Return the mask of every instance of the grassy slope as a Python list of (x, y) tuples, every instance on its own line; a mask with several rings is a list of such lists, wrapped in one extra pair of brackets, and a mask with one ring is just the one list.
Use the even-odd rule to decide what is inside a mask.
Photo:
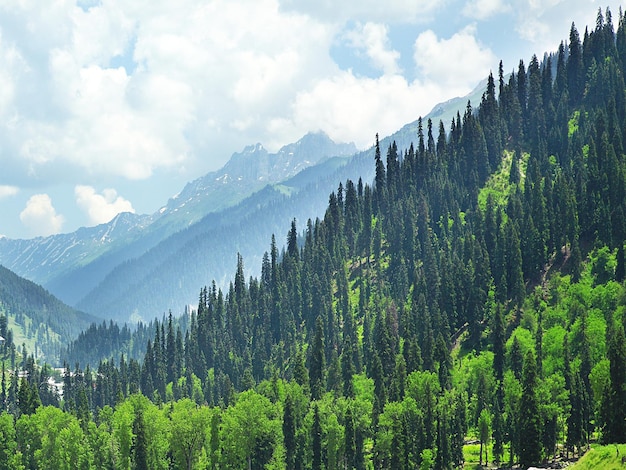
[[(571, 470), (580, 470), (601, 469), (603, 470), (622, 469), (626, 467), (622, 462), (622, 458), (626, 456), (626, 444), (618, 444), (620, 445), (610, 444), (612, 445), (600, 446), (594, 446), (577, 462), (570, 467)], [(619, 449), (619, 455), (617, 452)]]

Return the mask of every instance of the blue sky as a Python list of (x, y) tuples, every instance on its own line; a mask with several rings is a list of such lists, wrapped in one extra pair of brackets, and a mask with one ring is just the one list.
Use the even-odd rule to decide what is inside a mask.
[(516, 69), (518, 62), (556, 49), (574, 21), (582, 34), (586, 25), (594, 26), (597, 10), (609, 6), (617, 23), (619, 5), (588, 0), (344, 0), (201, 0), (60, 0), (55, 2), (0, 0), (0, 235), (16, 238), (43, 236), (106, 222), (120, 211), (153, 213), (189, 181), (222, 166), (233, 152), (258, 141), (271, 151), (298, 139), (308, 131), (323, 130), (336, 141), (355, 142), (361, 149), (371, 145), (375, 134), (387, 135), (430, 111), (435, 104), (467, 93), (503, 59), (505, 71)]

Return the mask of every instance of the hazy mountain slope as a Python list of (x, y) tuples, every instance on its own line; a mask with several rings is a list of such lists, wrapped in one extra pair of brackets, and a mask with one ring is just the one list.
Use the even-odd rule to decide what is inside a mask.
[(119, 249), (130, 240), (135, 239), (150, 222), (150, 216), (141, 216), (125, 213), (117, 216), (109, 223), (87, 228), (82, 228), (70, 234), (62, 234), (25, 240), (0, 239), (0, 263), (20, 275), (41, 284), (45, 284), (56, 278), (64, 275), (77, 267), (84, 266), (108, 252), (114, 252)]
[(0, 311), (8, 317), (10, 327), (13, 331), (14, 342), (20, 345), (24, 343), (31, 352), (35, 350), (35, 342), (38, 352), (45, 357), (47, 361), (54, 362), (61, 346), (65, 346), (93, 322), (100, 321), (97, 317), (78, 311), (68, 306), (52, 295), (42, 287), (17, 275), (4, 267), (0, 265)]
[(231, 207), (268, 184), (284, 181), (306, 168), (332, 156), (351, 155), (357, 151), (353, 144), (335, 144), (325, 133), (310, 133), (295, 143), (284, 146), (276, 153), (269, 153), (259, 144), (247, 147), (243, 152), (234, 154), (229, 161), (221, 170), (210, 173), (190, 183), (161, 209), (152, 215), (120, 214), (109, 223), (89, 228), (82, 228), (70, 234), (62, 234), (25, 240), (0, 239), (0, 262), (20, 275), (45, 286), (66, 302), (74, 304), (89, 292), (116, 266), (128, 260), (139, 256), (169, 236), (195, 223), (208, 213), (215, 212)]
[(308, 133), (297, 142), (284, 146), (277, 153), (271, 154), (259, 143), (246, 147), (242, 152), (234, 154), (222, 169), (208, 174), (191, 182), (162, 209), (163, 214), (181, 212), (186, 214), (189, 225), (211, 212), (216, 212), (236, 204), (268, 184), (280, 182), (290, 178), (306, 168), (316, 164), (327, 158), (337, 156), (350, 156), (358, 152), (354, 144), (335, 144), (325, 133)]
[[(208, 215), (197, 223), (163, 241), (141, 256), (123, 263), (111, 271), (109, 275), (77, 304), (79, 308), (121, 321), (147, 319), (160, 315), (170, 309), (179, 314), (187, 303), (195, 306), (199, 289), (215, 280), (220, 287), (227, 288), (226, 281), (231, 278), (236, 266), (236, 254), (240, 253), (243, 257), (247, 275), (259, 275), (262, 254), (269, 249), (269, 241), (274, 233), (279, 248), (285, 244), (290, 219), (296, 218), (299, 232), (303, 232), (307, 219), (322, 216), (327, 205), (329, 192), (337, 190), (338, 182), (345, 182), (349, 178), (356, 182), (360, 178), (369, 183), (373, 178), (373, 147), (353, 156), (348, 164), (336, 158), (308, 168), (284, 183), (267, 186), (232, 208)], [(384, 152), (394, 140), (404, 150), (416, 139), (418, 121), (414, 121), (390, 136), (381, 139), (380, 144)], [(433, 112), (438, 115), (456, 115), (457, 111), (466, 109), (468, 99), (476, 99), (477, 105), (485, 85), (481, 83), (470, 97), (458, 98), (437, 106)], [(185, 199), (190, 206), (194, 202), (193, 192), (201, 193), (202, 179), (188, 185), (177, 199)], [(265, 153), (260, 146), (247, 148), (249, 152), (258, 152), (261, 159)], [(439, 119), (433, 118), (434, 133), (438, 128)], [(430, 114), (423, 119), (424, 132)], [(221, 177), (226, 178), (228, 167)], [(232, 159), (243, 158), (242, 153)]]
[(221, 284), (232, 275), (236, 265), (236, 253), (241, 253), (247, 266), (259, 269), (262, 254), (269, 249), (269, 241), (272, 234), (276, 234), (278, 246), (282, 246), (289, 227), (282, 222), (296, 218), (302, 230), (307, 218), (322, 213), (328, 202), (328, 194), (336, 188), (336, 182), (350, 176), (364, 174), (369, 180), (373, 175), (363, 166), (364, 158), (354, 158), (347, 164), (347, 159), (335, 158), (305, 170), (296, 177), (276, 186), (269, 185), (235, 207), (215, 214), (209, 214), (202, 221), (170, 237), (140, 257), (122, 264), (115, 269), (91, 292), (78, 304), (80, 308), (122, 321), (153, 318), (170, 309), (179, 313), (185, 305), (190, 303), (196, 305), (198, 288), (209, 283), (214, 279)]

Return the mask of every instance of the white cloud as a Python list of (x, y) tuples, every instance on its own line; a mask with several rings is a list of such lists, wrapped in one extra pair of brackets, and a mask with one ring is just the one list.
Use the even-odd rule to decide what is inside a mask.
[(285, 142), (286, 136), (300, 133), (312, 129), (322, 129), (333, 139), (339, 141), (354, 141), (358, 147), (363, 148), (371, 146), (376, 133), (387, 135), (428, 112), (437, 104), (455, 96), (462, 96), (470, 92), (480, 80), (485, 79), (490, 70), (498, 65), (498, 61), (490, 49), (479, 43), (475, 36), (476, 28), (469, 25), (448, 39), (440, 39), (430, 30), (420, 34), (415, 43), (414, 58), (419, 72), (418, 79), (411, 81), (397, 73), (386, 73), (377, 78), (358, 77), (350, 70), (339, 72), (319, 81), (312, 87), (297, 94), (292, 103), (292, 112), (286, 117), (278, 117), (270, 121), (267, 133), (274, 136), (278, 142)]
[(75, 193), (77, 205), (88, 215), (91, 224), (96, 225), (108, 222), (121, 212), (135, 212), (131, 202), (118, 195), (115, 189), (106, 189), (102, 191), (102, 194), (98, 194), (93, 187), (84, 185), (77, 185), (75, 188)]
[(436, 83), (449, 90), (449, 96), (457, 96), (465, 94), (470, 91), (479, 81), (487, 76), (490, 70), (494, 70), (498, 65), (498, 60), (491, 50), (480, 43), (476, 37), (476, 26), (470, 25), (458, 32), (448, 39), (439, 39), (431, 29), (420, 34), (415, 42), (414, 51), (414, 59), (421, 76), (428, 81)]
[(502, 0), (469, 0), (465, 5), (462, 12), (465, 16), (479, 20), (485, 20), (497, 14), (508, 11), (510, 10), (510, 6)]
[[(17, 86), (23, 100), (17, 101), (15, 113), (19, 124), (13, 133), (0, 124), (0, 141), (8, 154), (20, 156), (23, 174), (39, 175), (42, 166), (71, 163), (73, 168), (89, 175), (109, 175), (132, 179), (147, 179), (158, 169), (173, 171), (186, 168), (214, 169), (244, 143), (261, 139), (268, 117), (289, 111), (289, 103), (300, 87), (306, 87), (337, 69), (328, 53), (336, 29), (300, 14), (279, 12), (276, 0), (251, 2), (187, 0), (183, 2), (102, 2), (85, 10), (68, 1), (49, 6), (27, 1), (14, 5), (0, 3), (0, 30), (4, 30), (2, 16), (25, 28), (13, 28), (13, 42), (21, 47), (16, 51), (24, 56), (28, 72)], [(39, 33), (51, 29), (43, 22), (49, 12), (57, 30), (47, 45)], [(40, 90), (37, 98), (26, 98), (31, 90)], [(5, 86), (0, 93), (7, 93), (12, 87)], [(216, 161), (209, 165), (207, 155)]]
[(85, 64), (96, 64), (106, 68), (111, 58), (124, 55), (129, 42), (133, 38), (136, 22), (121, 9), (109, 4), (109, 8), (96, 4), (89, 9), (71, 8), (72, 34), (71, 47), (78, 63)]
[(0, 199), (16, 195), (19, 191), (19, 188), (15, 186), (5, 185), (0, 185)]
[(28, 66), (17, 47), (11, 41), (6, 38), (0, 28), (0, 117), (5, 121), (5, 125), (9, 126), (13, 123), (14, 117), (14, 110), (16, 95), (16, 90), (21, 80), (27, 72)]
[[(543, 41), (548, 36), (551, 31), (551, 26), (538, 18), (532, 17), (527, 17), (521, 19), (516, 28), (517, 31), (522, 39), (532, 42), (538, 42)], [(556, 46), (550, 45), (551, 50)]]
[(342, 22), (349, 19), (353, 20), (410, 23), (421, 23), (429, 21), (436, 10), (446, 6), (447, 0), (389, 0), (385, 1), (375, 0), (345, 1), (338, 2), (333, 0), (319, 0), (313, 2), (309, 0), (280, 0), (281, 7), (288, 11), (298, 11), (328, 21)]
[[(533, 43), (542, 45), (549, 41), (550, 33), (554, 32), (556, 24), (548, 20), (550, 9), (559, 4), (563, 0), (548, 0), (544, 1), (532, 0), (518, 0), (517, 21), (515, 28), (522, 39)], [(551, 49), (555, 49), (559, 44), (545, 44)], [(558, 32), (562, 36), (567, 35), (569, 29)], [(572, 19), (568, 18), (565, 24), (571, 24)], [(541, 55), (542, 51), (537, 51), (537, 55)], [(575, 1), (571, 6), (575, 9)]]
[[(142, 180), (143, 200), (154, 199), (154, 210), (181, 187), (159, 188), (152, 181), (167, 174), (176, 186), (221, 166), (231, 153), (260, 140), (270, 151), (301, 137), (307, 131), (322, 129), (337, 140), (355, 141), (360, 146), (369, 146), (375, 133), (385, 134), (429, 111), (434, 104), (469, 91), (498, 64), (486, 43), (504, 59), (507, 70), (531, 49), (540, 56), (545, 48), (556, 49), (559, 40), (567, 36), (572, 19), (582, 29), (586, 17), (593, 26), (599, 0), (399, 0), (321, 1), (297, 0), (182, 0), (175, 2), (164, 0), (60, 0), (53, 2), (0, 0), (0, 162), (5, 184), (20, 187), (38, 187), (37, 192), (53, 194), (47, 185), (63, 186), (70, 195), (77, 181), (96, 187), (116, 187), (141, 211), (147, 210), (128, 181)], [(367, 78), (349, 70), (362, 62), (350, 54), (362, 54), (381, 76)], [(499, 21), (499, 28), (467, 28), (450, 37), (469, 18)], [(74, 203), (58, 207), (70, 223), (81, 218)], [(410, 47), (413, 43), (416, 69), (412, 70)], [(492, 18), (510, 5), (507, 15)], [(65, 200), (54, 196), (58, 206)]]
[[(598, 0), (514, 0), (513, 9), (517, 15), (514, 27), (520, 38), (532, 44), (535, 53), (539, 58), (545, 51), (556, 51), (560, 40), (568, 40), (570, 27), (574, 20), (582, 37), (585, 27), (594, 28), (598, 6), (604, 12), (607, 4)], [(619, 4), (609, 5), (614, 17), (613, 23), (616, 28)]]
[(357, 24), (356, 28), (349, 31), (344, 36), (351, 46), (359, 51), (363, 50), (374, 66), (382, 71), (386, 74), (394, 74), (400, 72), (397, 62), (400, 56), (399, 52), (390, 48), (390, 42), (388, 36), (388, 29), (386, 25), (376, 23), (368, 22), (364, 24)]
[(450, 90), (434, 82), (409, 82), (401, 75), (384, 75), (376, 79), (357, 77), (349, 71), (345, 71), (318, 83), (311, 90), (298, 94), (293, 104), (293, 110), (290, 119), (276, 119), (271, 121), (268, 127), (270, 134), (275, 136), (278, 142), (284, 142), (285, 135), (297, 134), (309, 129), (322, 129), (335, 141), (354, 141), (359, 148), (366, 148), (372, 145), (376, 132), (384, 136), (396, 131), (403, 125), (414, 120), (420, 115), (424, 115), (436, 104), (450, 97)]
[(58, 233), (60, 232), (65, 219), (62, 215), (56, 213), (56, 209), (53, 207), (51, 199), (48, 194), (35, 194), (28, 200), (25, 208), (20, 214), (20, 219), (23, 224), (29, 231), (32, 236), (46, 236)]

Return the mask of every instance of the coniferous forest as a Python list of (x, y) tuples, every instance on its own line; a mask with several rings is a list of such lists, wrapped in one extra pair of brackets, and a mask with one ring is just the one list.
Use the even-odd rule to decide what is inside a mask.
[[(65, 364), (62, 395), (47, 386), (50, 368), (36, 365), (29, 355), (12, 359), (19, 374), (3, 375), (0, 423), (0, 468), (215, 469), (449, 469), (463, 466), (469, 446), (479, 449), (481, 464), (529, 467), (555, 458), (580, 457), (592, 443), (626, 443), (626, 266), (624, 248), (626, 233), (626, 17), (599, 10), (596, 24), (581, 35), (574, 24), (555, 54), (520, 62), (509, 75), (502, 64), (489, 78), (481, 103), (471, 103), (449, 123), (422, 121), (410, 148), (382, 147), (375, 138), (375, 181), (339, 181), (322, 220), (293, 221), (287, 234), (269, 239), (259, 278), (246, 278), (244, 260), (239, 256), (232, 282), (224, 291), (213, 283), (199, 289), (198, 307), (182, 319), (165, 316), (140, 331), (151, 333), (144, 351), (129, 358), (132, 333), (113, 324), (90, 328), (70, 349), (73, 359)], [(80, 350), (89, 350), (90, 337), (115, 338), (120, 348), (80, 364)]]

